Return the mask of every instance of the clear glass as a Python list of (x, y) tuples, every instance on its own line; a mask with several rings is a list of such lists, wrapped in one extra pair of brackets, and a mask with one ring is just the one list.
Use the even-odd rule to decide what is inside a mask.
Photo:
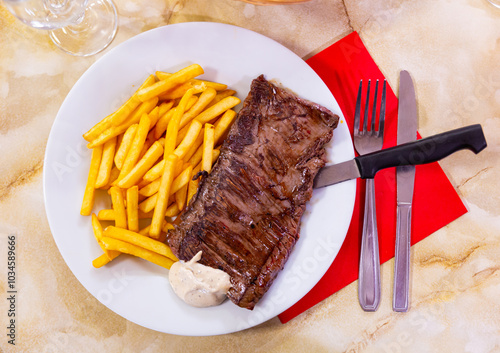
[(24, 23), (34, 28), (48, 30), (51, 39), (59, 48), (70, 54), (80, 56), (87, 56), (95, 54), (106, 48), (112, 41), (116, 34), (118, 21), (116, 8), (111, 0), (2, 0), (6, 7), (11, 13)]
[(488, 0), (488, 2), (489, 2), (494, 6), (498, 8), (500, 8), (500, 0)]

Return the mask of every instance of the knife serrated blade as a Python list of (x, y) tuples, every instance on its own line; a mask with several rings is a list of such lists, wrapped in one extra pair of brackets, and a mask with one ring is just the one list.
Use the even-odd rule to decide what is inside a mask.
[[(398, 166), (396, 170), (397, 190), (397, 217), (394, 282), (393, 303), (393, 311), (406, 312), (409, 307), (409, 277), (411, 234), (411, 219), (415, 172), (415, 166), (411, 165)], [(398, 115), (397, 144), (399, 145), (414, 141), (417, 139), (417, 110), (415, 92), (412, 79), (407, 71), (401, 71), (400, 77)]]

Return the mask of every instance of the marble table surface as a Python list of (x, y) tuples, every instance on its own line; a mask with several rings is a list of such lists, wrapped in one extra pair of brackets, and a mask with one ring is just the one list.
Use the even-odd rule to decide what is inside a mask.
[[(191, 352), (195, 351), (236, 352), (500, 352), (500, 194), (499, 190), (500, 166), (500, 11), (484, 0), (392, 0), (388, 1), (316, 0), (294, 5), (258, 6), (234, 0), (115, 0), (119, 15), (119, 31), (111, 46), (100, 54), (87, 58), (74, 57), (57, 50), (45, 32), (22, 25), (0, 4), (0, 291), (2, 295), (0, 302), (0, 352)], [(381, 306), (375, 314), (362, 311), (357, 301), (357, 282), (348, 286), (284, 325), (274, 318), (256, 327), (232, 334), (209, 337), (184, 337), (156, 332), (131, 323), (108, 309), (86, 291), (67, 267), (51, 235), (44, 208), (42, 181), (44, 152), (52, 123), (67, 93), (89, 66), (112, 48), (141, 32), (164, 25), (191, 21), (211, 21), (237, 25), (266, 35), (306, 59), (355, 30), (392, 86), (397, 87), (399, 70), (407, 69), (418, 84), (419, 108), (419, 131), (424, 136), (475, 123), (482, 124), (489, 147), (477, 156), (467, 151), (459, 152), (439, 162), (470, 212), (412, 247), (413, 264), (412, 307), (408, 314), (394, 313), (391, 308), (393, 259), (382, 266), (383, 285)], [(9, 345), (7, 334), (9, 302), (4, 299), (7, 288), (7, 246), (9, 233), (17, 236), (18, 297), (16, 346)]]

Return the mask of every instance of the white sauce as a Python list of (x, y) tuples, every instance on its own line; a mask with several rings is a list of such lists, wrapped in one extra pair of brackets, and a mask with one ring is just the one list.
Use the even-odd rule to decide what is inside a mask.
[(195, 307), (205, 307), (219, 305), (226, 299), (226, 294), (231, 286), (230, 280), (230, 276), (222, 270), (216, 269), (197, 263), (201, 258), (202, 253), (200, 250), (189, 262), (179, 261), (174, 263), (169, 271), (169, 281), (175, 293), (184, 301), (188, 304)]

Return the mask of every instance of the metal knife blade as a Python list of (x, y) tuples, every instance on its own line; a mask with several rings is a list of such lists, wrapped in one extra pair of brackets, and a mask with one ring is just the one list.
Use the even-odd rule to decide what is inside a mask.
[(358, 165), (354, 159), (348, 161), (329, 166), (323, 167), (318, 173), (315, 178), (313, 188), (319, 188), (339, 183), (345, 181), (361, 177)]
[[(468, 149), (477, 154), (484, 149), (487, 145), (481, 125), (476, 124), (442, 133), (425, 138), (357, 157), (351, 160), (322, 168), (315, 177), (313, 187), (316, 188), (324, 187), (348, 180), (358, 178), (374, 178), (375, 174), (380, 170), (391, 167), (399, 167), (407, 165), (416, 165), (429, 163), (438, 161), (457, 151), (464, 149)], [(405, 199), (411, 203), (411, 197), (414, 190), (404, 189), (398, 186), (398, 201), (399, 199), (402, 203)], [(411, 173), (407, 173), (405, 178), (410, 180)]]
[[(394, 281), (393, 294), (393, 310), (399, 312), (407, 312), (409, 305), (409, 277), (411, 234), (411, 223), (412, 203), (414, 187), (415, 171), (415, 166), (409, 165), (405, 166), (398, 166), (396, 170), (397, 190), (397, 216)], [(400, 76), (398, 116), (397, 141), (398, 145), (404, 144), (410, 142), (415, 141), (417, 137), (417, 110), (415, 92), (412, 79), (407, 71), (401, 71)]]

